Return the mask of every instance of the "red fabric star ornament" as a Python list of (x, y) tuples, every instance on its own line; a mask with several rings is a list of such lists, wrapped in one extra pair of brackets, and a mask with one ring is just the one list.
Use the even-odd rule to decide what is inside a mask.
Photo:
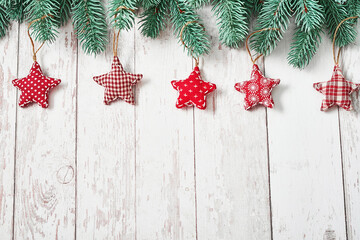
[(134, 74), (125, 72), (117, 56), (114, 56), (113, 61), (110, 72), (93, 78), (95, 82), (104, 87), (105, 87), (104, 102), (107, 106), (111, 102), (119, 98), (130, 104), (134, 105), (135, 104), (132, 87), (138, 82), (142, 79), (143, 75), (141, 74)]
[(238, 83), (235, 84), (235, 89), (240, 92), (246, 94), (244, 101), (244, 106), (247, 111), (256, 105), (261, 104), (266, 107), (273, 108), (274, 104), (271, 94), (272, 89), (280, 83), (279, 79), (266, 78), (260, 70), (257, 64), (254, 64), (250, 80)]
[(346, 80), (345, 79), (339, 66), (335, 65), (332, 76), (330, 80), (325, 82), (314, 83), (313, 86), (316, 90), (325, 95), (325, 99), (322, 102), (321, 111), (325, 111), (332, 107), (332, 106), (337, 105), (342, 108), (346, 110), (352, 110), (353, 108), (351, 103), (350, 94), (359, 89), (360, 85), (351, 82)]
[(19, 103), (19, 107), (24, 107), (30, 103), (35, 101), (39, 105), (44, 108), (48, 108), (48, 94), (49, 90), (55, 87), (60, 84), (61, 80), (44, 76), (41, 69), (39, 64), (35, 61), (33, 64), (29, 74), (25, 77), (20, 79), (16, 79), (12, 81), (13, 85), (18, 88), (21, 92)]
[(202, 110), (206, 108), (206, 95), (216, 89), (216, 85), (212, 83), (201, 80), (200, 69), (196, 66), (193, 71), (187, 79), (183, 80), (177, 80), (171, 81), (173, 88), (178, 91), (179, 95), (177, 99), (176, 106), (178, 108), (182, 108), (186, 106), (193, 106), (193, 105)]

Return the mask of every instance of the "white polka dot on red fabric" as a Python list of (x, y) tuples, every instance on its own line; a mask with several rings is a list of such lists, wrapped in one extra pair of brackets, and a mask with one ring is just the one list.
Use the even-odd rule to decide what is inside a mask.
[(47, 105), (47, 91), (52, 88), (56, 86), (60, 83), (60, 79), (55, 79), (43, 76), (39, 65), (35, 62), (32, 67), (28, 76), (24, 78), (15, 80), (13, 82), (15, 86), (21, 90), (19, 105), (24, 106), (31, 102), (38, 102), (41, 106), (46, 107)]

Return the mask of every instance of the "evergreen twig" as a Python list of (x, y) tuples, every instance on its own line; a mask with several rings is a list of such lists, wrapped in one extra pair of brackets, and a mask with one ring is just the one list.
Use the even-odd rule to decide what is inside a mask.
[(217, 18), (218, 25), (219, 29), (219, 40), (224, 44), (229, 47), (236, 48), (244, 41), (248, 33), (248, 23), (249, 15), (244, 6), (244, 2), (239, 0), (215, 0), (213, 10)]
[(32, 34), (36, 40), (40, 42), (47, 41), (51, 42), (55, 41), (56, 37), (58, 33), (57, 29), (59, 26), (59, 21), (57, 16), (59, 15), (59, 1), (55, 0), (28, 0), (27, 2), (28, 4), (25, 10), (27, 13), (29, 23), (30, 22), (39, 19), (39, 20), (35, 22), (30, 26), (33, 30)]
[(72, 9), (73, 19), (73, 23), (76, 34), (85, 53), (95, 54), (95, 55), (105, 50), (108, 42), (107, 33), (107, 27), (104, 10), (103, 6), (99, 0), (74, 0)]
[(169, 2), (167, 1), (160, 1), (158, 4), (150, 7), (145, 10), (140, 17), (141, 19), (139, 23), (140, 23), (140, 28), (143, 35), (147, 37), (155, 38), (159, 36), (160, 32), (164, 29), (166, 25), (165, 21), (168, 14)]
[(277, 45), (277, 41), (281, 40), (283, 36), (283, 32), (287, 29), (290, 17), (292, 13), (292, 0), (265, 0), (262, 8), (259, 15), (256, 28), (255, 30), (258, 30), (266, 28), (276, 28), (280, 31), (263, 31), (255, 35), (254, 36), (251, 41), (251, 47), (256, 50), (256, 51), (265, 55), (269, 54)]
[[(325, 20), (329, 35), (332, 40), (335, 30), (340, 22), (345, 18), (349, 17), (349, 13), (345, 6), (334, 1), (324, 0), (320, 0), (320, 1), (324, 7), (325, 11)], [(357, 33), (354, 27), (354, 21), (345, 21), (339, 28), (335, 42), (336, 46), (342, 47), (347, 45), (355, 41)]]
[(122, 30), (124, 29), (129, 30), (132, 28), (134, 21), (135, 13), (132, 11), (135, 11), (137, 4), (137, 0), (111, 0), (109, 4), (109, 8), (108, 13), (110, 21), (110, 23), (113, 27), (117, 29)]
[(320, 33), (324, 22), (324, 12), (323, 7), (319, 4), (318, 0), (298, 0), (295, 4), (295, 21), (297, 25), (290, 51), (288, 55), (288, 60), (289, 64), (295, 67), (299, 68), (303, 68), (308, 65), (310, 61), (315, 54), (321, 41)]
[(198, 15), (184, 2), (185, 0), (170, 0), (170, 5), (171, 23), (172, 21), (174, 31), (177, 37), (180, 37), (180, 32), (182, 28), (185, 24), (189, 22), (194, 22), (187, 25), (183, 32), (183, 40), (187, 47), (186, 49), (189, 55), (193, 55), (195, 57), (199, 57), (200, 55), (208, 53), (210, 49), (210, 44), (209, 39), (206, 33), (204, 28), (201, 24), (201, 21)]
[(8, 28), (10, 21), (9, 23), (10, 18), (9, 20), (7, 13), (6, 15), (6, 8), (4, 6), (0, 5), (0, 38), (4, 37)]

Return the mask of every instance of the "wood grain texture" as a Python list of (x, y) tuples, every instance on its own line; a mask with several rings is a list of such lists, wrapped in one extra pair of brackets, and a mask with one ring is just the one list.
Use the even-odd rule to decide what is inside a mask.
[[(299, 71), (287, 65), (286, 58), (290, 46), (293, 29), (292, 24), (275, 51), (259, 64), (267, 77), (282, 79), (280, 85), (273, 90), (275, 108), (266, 110), (261, 106), (246, 112), (243, 107), (244, 95), (234, 90), (234, 83), (250, 79), (251, 62), (244, 48), (232, 50), (220, 45), (214, 17), (208, 6), (199, 11), (206, 29), (212, 37), (212, 51), (201, 59), (200, 67), (203, 79), (217, 84), (217, 90), (208, 96), (208, 106), (205, 111), (191, 108), (178, 110), (175, 106), (177, 93), (170, 84), (171, 80), (187, 78), (193, 69), (192, 60), (183, 50), (169, 26), (156, 41), (141, 36), (138, 22), (132, 31), (120, 33), (119, 57), (126, 71), (144, 74), (143, 78), (136, 88), (136, 107), (119, 100), (106, 107), (103, 102), (104, 88), (93, 81), (92, 77), (109, 71), (113, 55), (111, 43), (105, 53), (96, 57), (85, 55), (78, 45), (70, 23), (60, 29), (58, 40), (53, 44), (44, 46), (38, 55), (38, 61), (46, 75), (61, 78), (62, 83), (50, 93), (49, 109), (43, 109), (35, 104), (25, 108), (17, 107), (17, 99), (20, 95), (12, 85), (10, 80), (28, 75), (32, 62), (30, 42), (26, 34), (27, 26), (23, 25), (13, 24), (8, 35), (0, 40), (0, 239), (59, 239), (184, 240), (293, 239), (360, 240), (360, 139), (360, 102), (357, 94), (352, 95), (355, 111), (350, 112), (334, 109), (327, 112), (319, 111), (323, 95), (313, 89), (312, 83), (331, 79), (333, 64), (330, 40), (324, 36), (320, 49), (312, 62), (305, 70)], [(343, 50), (341, 66), (347, 80), (359, 83), (360, 49), (358, 36), (357, 43)]]
[(273, 224), (273, 239), (346, 239), (342, 178), (338, 117), (338, 112), (336, 108), (327, 112), (321, 112), (320, 108), (323, 95), (312, 88), (313, 82), (320, 82), (329, 80), (334, 66), (331, 53), (331, 41), (325, 36), (317, 54), (308, 67), (302, 71), (294, 69), (287, 64), (286, 59), (293, 32), (293, 23), (281, 42), (273, 53), (265, 59), (266, 75), (270, 77), (276, 77), (281, 79), (281, 84), (272, 91), (276, 105), (276, 109), (268, 111), (269, 153), (271, 172), (270, 176), (271, 182), (271, 192)]
[[(348, 238), (350, 240), (355, 240), (360, 238), (360, 161), (359, 163), (360, 155), (360, 121), (360, 108), (359, 93), (352, 94), (352, 100), (355, 110), (350, 112), (340, 109), (339, 114), (340, 124), (343, 161), (344, 186), (345, 190), (345, 199), (347, 220)], [(360, 61), (360, 36), (357, 37), (356, 45), (350, 45), (342, 51), (342, 61), (340, 66), (343, 70), (344, 75), (347, 80), (357, 83), (360, 83), (360, 73), (359, 69)], [(360, 29), (358, 26), (358, 33)]]
[[(93, 77), (110, 71), (113, 58), (112, 44), (109, 44), (105, 53), (96, 57), (85, 55), (81, 50), (78, 61), (78, 104), (77, 179), (77, 239), (135, 239), (135, 147), (134, 110), (135, 106), (131, 105), (120, 99), (113, 102), (109, 105), (103, 103), (105, 89), (94, 81)], [(121, 33), (119, 43), (118, 56), (126, 72), (134, 72), (134, 31)], [(109, 37), (112, 41), (112, 31)]]
[(175, 106), (178, 92), (172, 88), (170, 82), (175, 79), (186, 79), (192, 70), (191, 58), (187, 57), (177, 40), (168, 28), (158, 39), (154, 40), (142, 37), (137, 30), (135, 39), (136, 45), (135, 52), (136, 72), (141, 73), (145, 76), (137, 88), (138, 104), (136, 111), (136, 184), (136, 205), (137, 239), (196, 239), (194, 172), (193, 111), (191, 108), (178, 110)]
[[(75, 144), (76, 86), (76, 43), (71, 24), (60, 29), (59, 36), (56, 42), (50, 45), (45, 45), (38, 54), (38, 61), (45, 75), (61, 78), (62, 83), (51, 91), (49, 97), (49, 108), (45, 109), (35, 104), (25, 108), (18, 107), (17, 122), (16, 174), (15, 231), (14, 239), (73, 239), (75, 231), (75, 184), (73, 171), (75, 160)], [(27, 35), (27, 24), (22, 24), (20, 30), (19, 57), (19, 77), (27, 76), (33, 63), (30, 42)]]
[(16, 115), (16, 90), (11, 83), (12, 79), (15, 79), (17, 74), (18, 48), (18, 23), (13, 23), (8, 30), (8, 35), (1, 39), (0, 40), (0, 52), (2, 53), (0, 56), (0, 239), (11, 239), (13, 230), (13, 217), (14, 183), (15, 139)]
[(207, 19), (204, 26), (212, 37), (212, 50), (209, 55), (204, 57), (201, 62), (200, 69), (204, 80), (217, 84), (217, 89), (213, 94), (209, 94), (207, 100), (208, 105), (205, 112), (195, 108), (195, 131), (196, 175), (198, 226), (198, 233), (199, 239), (271, 239), (270, 206), (269, 198), (267, 144), (266, 113), (264, 107), (258, 107), (248, 112), (243, 108), (244, 95), (235, 90), (234, 86), (236, 82), (249, 80), (252, 68), (252, 63), (245, 49), (235, 50), (221, 45), (217, 38), (217, 28), (214, 19), (210, 14), (210, 8), (206, 8), (200, 12), (202, 19)]

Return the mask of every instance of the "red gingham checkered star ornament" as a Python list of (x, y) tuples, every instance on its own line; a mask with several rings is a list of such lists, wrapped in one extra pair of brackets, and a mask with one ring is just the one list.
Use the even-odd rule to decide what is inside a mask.
[(38, 103), (41, 107), (46, 108), (48, 107), (48, 94), (49, 90), (55, 87), (60, 84), (61, 80), (44, 76), (41, 69), (39, 64), (35, 60), (29, 74), (25, 77), (20, 79), (16, 79), (12, 81), (13, 85), (21, 91), (19, 102), (19, 107), (26, 107), (29, 103), (34, 102)]
[(260, 70), (257, 64), (254, 64), (253, 67), (250, 80), (234, 84), (235, 89), (240, 92), (246, 94), (244, 101), (244, 106), (247, 111), (256, 105), (261, 104), (266, 107), (273, 108), (274, 104), (271, 94), (272, 89), (280, 83), (279, 79), (266, 78)]
[(325, 111), (332, 107), (332, 106), (337, 105), (348, 111), (353, 109), (350, 98), (350, 94), (359, 89), (360, 85), (351, 82), (346, 80), (345, 79), (339, 66), (335, 65), (332, 76), (330, 80), (325, 82), (314, 83), (313, 86), (316, 90), (325, 95), (325, 99), (323, 99), (321, 107), (321, 111)]
[(171, 81), (173, 88), (178, 91), (179, 94), (177, 99), (176, 106), (178, 108), (182, 108), (186, 106), (193, 106), (193, 105), (202, 110), (206, 108), (206, 94), (210, 93), (216, 89), (216, 85), (212, 83), (208, 82), (202, 80), (198, 66), (196, 66), (188, 78), (184, 80), (175, 80)]
[(107, 106), (111, 102), (119, 98), (130, 104), (134, 105), (135, 103), (133, 93), (133, 86), (139, 82), (143, 78), (143, 74), (134, 74), (125, 72), (117, 56), (114, 56), (110, 72), (102, 75), (93, 77), (94, 81), (105, 88), (104, 98), (104, 102)]

